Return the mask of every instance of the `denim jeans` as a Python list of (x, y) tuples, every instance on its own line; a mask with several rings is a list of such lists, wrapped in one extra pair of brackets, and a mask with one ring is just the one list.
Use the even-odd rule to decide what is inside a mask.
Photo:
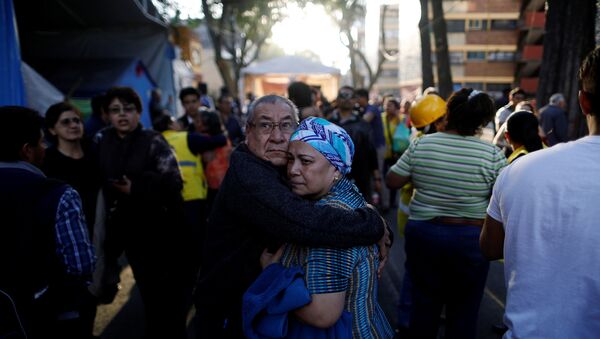
[(408, 270), (405, 271), (402, 281), (402, 285), (400, 294), (400, 298), (397, 309), (398, 313), (397, 322), (397, 328), (409, 329), (410, 320), (410, 315), (412, 304), (412, 281)]
[(478, 312), (490, 263), (481, 254), (479, 243), (480, 228), (476, 226), (439, 224), (426, 221), (409, 220), (406, 227), (406, 243), (407, 269), (412, 280), (412, 302), (409, 331), (411, 338), (436, 338), (439, 325), (440, 314), (444, 305), (446, 306), (446, 323), (445, 338), (451, 339), (456, 338), (467, 339), (476, 337)]

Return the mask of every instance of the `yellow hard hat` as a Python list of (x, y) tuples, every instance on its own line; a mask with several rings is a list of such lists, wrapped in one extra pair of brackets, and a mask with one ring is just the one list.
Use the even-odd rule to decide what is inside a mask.
[(416, 99), (412, 104), (409, 110), (412, 125), (418, 128), (424, 127), (436, 121), (446, 113), (446, 103), (442, 98), (434, 94), (429, 94)]

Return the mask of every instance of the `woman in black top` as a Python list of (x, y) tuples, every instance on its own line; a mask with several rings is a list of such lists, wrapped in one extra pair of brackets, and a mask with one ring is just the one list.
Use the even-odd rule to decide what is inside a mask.
[(43, 169), (48, 177), (62, 180), (69, 184), (80, 194), (90, 238), (93, 234), (93, 229), (95, 214), (96, 200), (100, 184), (99, 176), (94, 156), (83, 140), (84, 130), (81, 112), (74, 106), (67, 102), (61, 102), (51, 106), (46, 113), (45, 120), (47, 131), (47, 139), (53, 144), (46, 151)]
[[(81, 112), (74, 106), (67, 102), (61, 102), (50, 106), (45, 115), (45, 122), (47, 131), (46, 138), (53, 144), (46, 151), (42, 169), (48, 177), (61, 180), (72, 186), (80, 195), (89, 235), (91, 241), (93, 241), (96, 202), (100, 184), (98, 170), (93, 156), (87, 147), (83, 145), (84, 127)], [(77, 326), (80, 331), (77, 336), (91, 337), (95, 320), (97, 301), (96, 297), (86, 291), (78, 298), (80, 315)]]

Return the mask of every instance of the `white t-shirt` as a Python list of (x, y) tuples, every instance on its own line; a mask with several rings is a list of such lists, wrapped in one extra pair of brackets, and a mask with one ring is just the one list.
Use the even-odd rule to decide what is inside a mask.
[(505, 281), (507, 288), (507, 301), (505, 319), (509, 329), (504, 338), (600, 338), (600, 136), (589, 136), (579, 140), (532, 153), (504, 169), (497, 179), (487, 213), (493, 218), (503, 223), (505, 231), (504, 253), (505, 261)]

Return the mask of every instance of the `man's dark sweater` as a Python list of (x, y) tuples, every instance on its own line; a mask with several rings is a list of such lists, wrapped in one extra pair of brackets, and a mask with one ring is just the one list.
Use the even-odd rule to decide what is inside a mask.
[(267, 247), (275, 249), (284, 242), (316, 247), (321, 246), (349, 247), (373, 244), (384, 235), (383, 221), (376, 212), (368, 208), (351, 211), (325, 206), (315, 206), (313, 202), (303, 199), (290, 191), (282, 170), (252, 154), (245, 144), (240, 144), (232, 154), (229, 168), (215, 201), (208, 223), (202, 267), (196, 292), (196, 307), (202, 315), (209, 312), (213, 315), (217, 314), (228, 319), (229, 324), (237, 328), (240, 324), (242, 296), (246, 289), (257, 277), (261, 270), (259, 258), (263, 250)]
[(562, 142), (568, 141), (568, 120), (566, 112), (558, 106), (554, 105), (548, 105), (540, 109), (540, 124), (547, 138), (548, 146), (552, 146)]
[(374, 171), (378, 169), (377, 153), (371, 137), (371, 126), (359, 116), (358, 112), (353, 112), (351, 116), (347, 118), (340, 117), (336, 120), (332, 120), (333, 123), (337, 124), (345, 130), (351, 137), (355, 147), (355, 152), (352, 165), (352, 169), (348, 176), (355, 181), (354, 182), (365, 199), (370, 200), (372, 191), (371, 188), (371, 181)]

